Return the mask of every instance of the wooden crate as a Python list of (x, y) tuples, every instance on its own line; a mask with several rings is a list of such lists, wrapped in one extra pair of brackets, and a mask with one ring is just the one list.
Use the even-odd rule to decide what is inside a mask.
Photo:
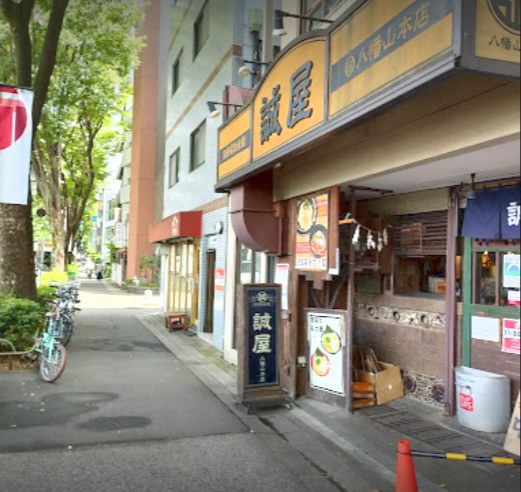
[(173, 312), (166, 312), (165, 315), (165, 326), (170, 332), (176, 330), (186, 329), (190, 327), (190, 319), (189, 315), (185, 313)]

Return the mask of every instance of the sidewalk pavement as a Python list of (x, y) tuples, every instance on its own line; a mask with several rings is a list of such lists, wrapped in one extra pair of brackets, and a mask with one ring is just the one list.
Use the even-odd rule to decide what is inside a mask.
[[(236, 367), (226, 362), (215, 348), (198, 336), (186, 336), (194, 332), (178, 331), (170, 333), (165, 328), (162, 315), (157, 313), (139, 316), (141, 320), (160, 341), (254, 432), (262, 425), (268, 425), (283, 439), (289, 443), (314, 466), (326, 474), (342, 489), (356, 476), (358, 481), (362, 470), (367, 470), (367, 484), (358, 484), (357, 490), (394, 490), (397, 442), (402, 439), (408, 440), (413, 450), (447, 453), (451, 452), (482, 456), (509, 456), (502, 448), (504, 435), (480, 433), (460, 426), (454, 418), (444, 417), (440, 411), (406, 397), (384, 405), (371, 407), (348, 414), (344, 409), (307, 398), (299, 398), (290, 409), (282, 407), (258, 410), (255, 415), (246, 415), (238, 404)], [(520, 466), (452, 461), (429, 458), (415, 458), (414, 463), (420, 491), (440, 491), (507, 492), (520, 490)]]

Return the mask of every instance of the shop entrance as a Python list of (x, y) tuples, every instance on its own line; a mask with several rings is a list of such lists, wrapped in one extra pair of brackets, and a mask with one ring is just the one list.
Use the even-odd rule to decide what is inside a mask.
[(206, 298), (205, 313), (204, 332), (209, 333), (213, 333), (213, 317), (215, 290), (215, 275), (216, 257), (216, 253), (213, 249), (206, 252)]
[(167, 296), (167, 311), (187, 314), (190, 320), (191, 325), (198, 325), (198, 287), (199, 265), (199, 245), (197, 240), (184, 240), (172, 244), (169, 257), (169, 276)]
[(519, 286), (520, 240), (500, 241), (465, 238), (464, 291), (464, 325), (463, 362), (465, 366), (506, 375), (511, 379), (512, 402), (520, 389), (519, 373), (519, 322), (520, 290)]

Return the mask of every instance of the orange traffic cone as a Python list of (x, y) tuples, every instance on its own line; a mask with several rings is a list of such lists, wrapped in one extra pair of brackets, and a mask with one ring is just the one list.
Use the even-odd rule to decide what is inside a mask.
[(405, 440), (398, 441), (397, 452), (396, 479), (395, 486), (395, 492), (418, 492), (418, 487), (414, 468), (414, 464), (409, 441)]

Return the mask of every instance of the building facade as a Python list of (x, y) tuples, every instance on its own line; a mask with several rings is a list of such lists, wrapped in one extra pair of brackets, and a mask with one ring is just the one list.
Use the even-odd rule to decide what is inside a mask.
[[(276, 264), (289, 270), (286, 307), (283, 311), (281, 333), (282, 352), (281, 383), (291, 396), (307, 395), (351, 408), (350, 390), (356, 346), (371, 346), (380, 360), (400, 366), (409, 395), (444, 408), (451, 415), (463, 393), (455, 388), (454, 368), (461, 365), (505, 375), (510, 379), (513, 397), (519, 390), (519, 282), (507, 270), (519, 270), (519, 25), (516, 8), (506, 9), (493, 0), (435, 2), (367, 0), (336, 5), (326, 29), (308, 31), (286, 43), (261, 80), (248, 104), (219, 130), (218, 191), (230, 192), (230, 220), (240, 242), (253, 250), (276, 254)], [(345, 320), (337, 334), (344, 352), (325, 354), (314, 349), (313, 319), (328, 315)], [(342, 2), (316, 2), (327, 16), (326, 7)], [(486, 222), (482, 209), (493, 210)], [(327, 360), (326, 370), (316, 362)]]
[[(181, 313), (188, 316), (190, 325), (202, 337), (224, 352), (229, 360), (237, 359), (233, 336), (226, 333), (234, 328), (233, 303), (228, 300), (234, 297), (237, 256), (230, 257), (229, 249), (240, 253), (242, 247), (236, 244), (236, 236), (230, 233), (228, 195), (215, 191), (217, 168), (217, 133), (219, 126), (247, 101), (256, 77), (241, 78), (238, 72), (245, 59), (260, 59), (263, 15), (263, 2), (259, 0), (241, 1), (200, 0), (186, 5), (178, 3), (167, 10), (168, 25), (164, 26), (159, 51), (163, 50), (160, 65), (167, 68), (164, 76), (165, 88), (164, 140), (161, 183), (156, 194), (161, 196), (161, 214), (149, 230), (149, 240), (158, 247), (157, 251), (162, 255), (162, 291), (165, 299), (164, 308), (166, 313)], [(211, 112), (208, 103), (214, 104)]]

